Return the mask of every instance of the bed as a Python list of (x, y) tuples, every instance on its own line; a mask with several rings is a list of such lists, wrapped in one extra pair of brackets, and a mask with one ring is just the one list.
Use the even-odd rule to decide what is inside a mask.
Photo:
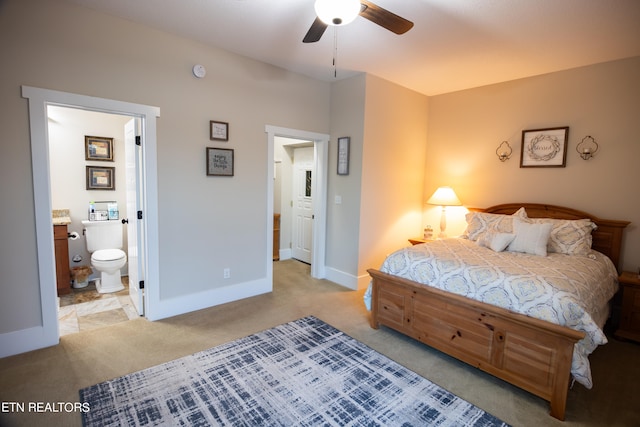
[[(624, 221), (604, 220), (584, 212), (564, 207), (542, 204), (514, 203), (473, 210), (467, 215), (468, 226), (463, 238), (439, 240), (401, 249), (388, 256), (380, 269), (368, 269), (372, 279), (370, 290), (371, 327), (378, 329), (381, 325), (391, 328), (547, 400), (553, 417), (564, 421), (568, 389), (572, 377), (590, 388), (591, 379), (588, 356), (597, 346), (607, 342), (602, 329), (609, 314), (610, 301), (617, 289), (617, 271), (624, 228), (630, 223)], [(525, 247), (521, 247), (523, 235), (527, 236)], [(503, 288), (488, 287), (504, 282)]]

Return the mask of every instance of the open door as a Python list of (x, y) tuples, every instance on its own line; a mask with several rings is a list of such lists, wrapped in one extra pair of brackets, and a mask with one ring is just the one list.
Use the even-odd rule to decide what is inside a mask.
[(292, 236), (292, 257), (309, 264), (312, 264), (313, 232), (314, 207), (312, 190), (314, 175), (313, 171), (314, 167), (314, 147), (294, 148), (293, 173), (293, 180), (292, 184), (293, 192), (293, 204), (292, 215), (293, 219)]
[(143, 186), (142, 181), (141, 146), (136, 142), (137, 119), (131, 119), (125, 126), (125, 158), (126, 180), (126, 206), (128, 219), (123, 221), (127, 221), (128, 251), (128, 262), (129, 294), (135, 308), (140, 316), (144, 316), (144, 290), (141, 286), (144, 280), (143, 261), (144, 251), (142, 246), (144, 241), (142, 234), (143, 226), (142, 219), (138, 219), (138, 212), (142, 211), (141, 206)]

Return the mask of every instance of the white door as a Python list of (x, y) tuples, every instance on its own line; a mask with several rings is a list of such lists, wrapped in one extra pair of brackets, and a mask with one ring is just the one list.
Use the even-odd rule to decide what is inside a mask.
[(137, 220), (137, 212), (141, 211), (142, 187), (141, 146), (136, 144), (136, 119), (132, 119), (125, 126), (125, 159), (126, 181), (126, 204), (128, 221), (127, 225), (128, 247), (128, 263), (129, 293), (134, 306), (140, 316), (144, 316), (144, 304), (143, 291), (139, 287), (139, 281), (144, 280), (143, 261), (144, 249), (142, 235), (143, 227), (142, 220)]
[(313, 203), (312, 184), (314, 177), (313, 165), (314, 165), (314, 147), (305, 147), (294, 149), (293, 172), (293, 209), (292, 214), (293, 218), (292, 235), (292, 257), (299, 260), (310, 264), (312, 259), (313, 213)]

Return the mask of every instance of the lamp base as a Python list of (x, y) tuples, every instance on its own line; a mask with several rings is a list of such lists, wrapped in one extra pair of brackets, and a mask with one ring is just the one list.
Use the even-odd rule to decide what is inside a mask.
[(442, 205), (440, 224), (440, 232), (438, 236), (439, 240), (447, 237), (446, 232), (445, 234), (446, 226), (446, 207)]

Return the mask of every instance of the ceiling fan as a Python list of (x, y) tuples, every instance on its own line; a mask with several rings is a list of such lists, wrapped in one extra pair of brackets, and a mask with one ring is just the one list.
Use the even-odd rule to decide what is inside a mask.
[(367, 0), (316, 0), (315, 4), (315, 8), (317, 16), (303, 40), (304, 43), (311, 43), (319, 41), (322, 36), (329, 25), (334, 26), (340, 26), (345, 25), (351, 22), (359, 15), (372, 22), (397, 34), (403, 34), (413, 27), (413, 22), (407, 20)]

